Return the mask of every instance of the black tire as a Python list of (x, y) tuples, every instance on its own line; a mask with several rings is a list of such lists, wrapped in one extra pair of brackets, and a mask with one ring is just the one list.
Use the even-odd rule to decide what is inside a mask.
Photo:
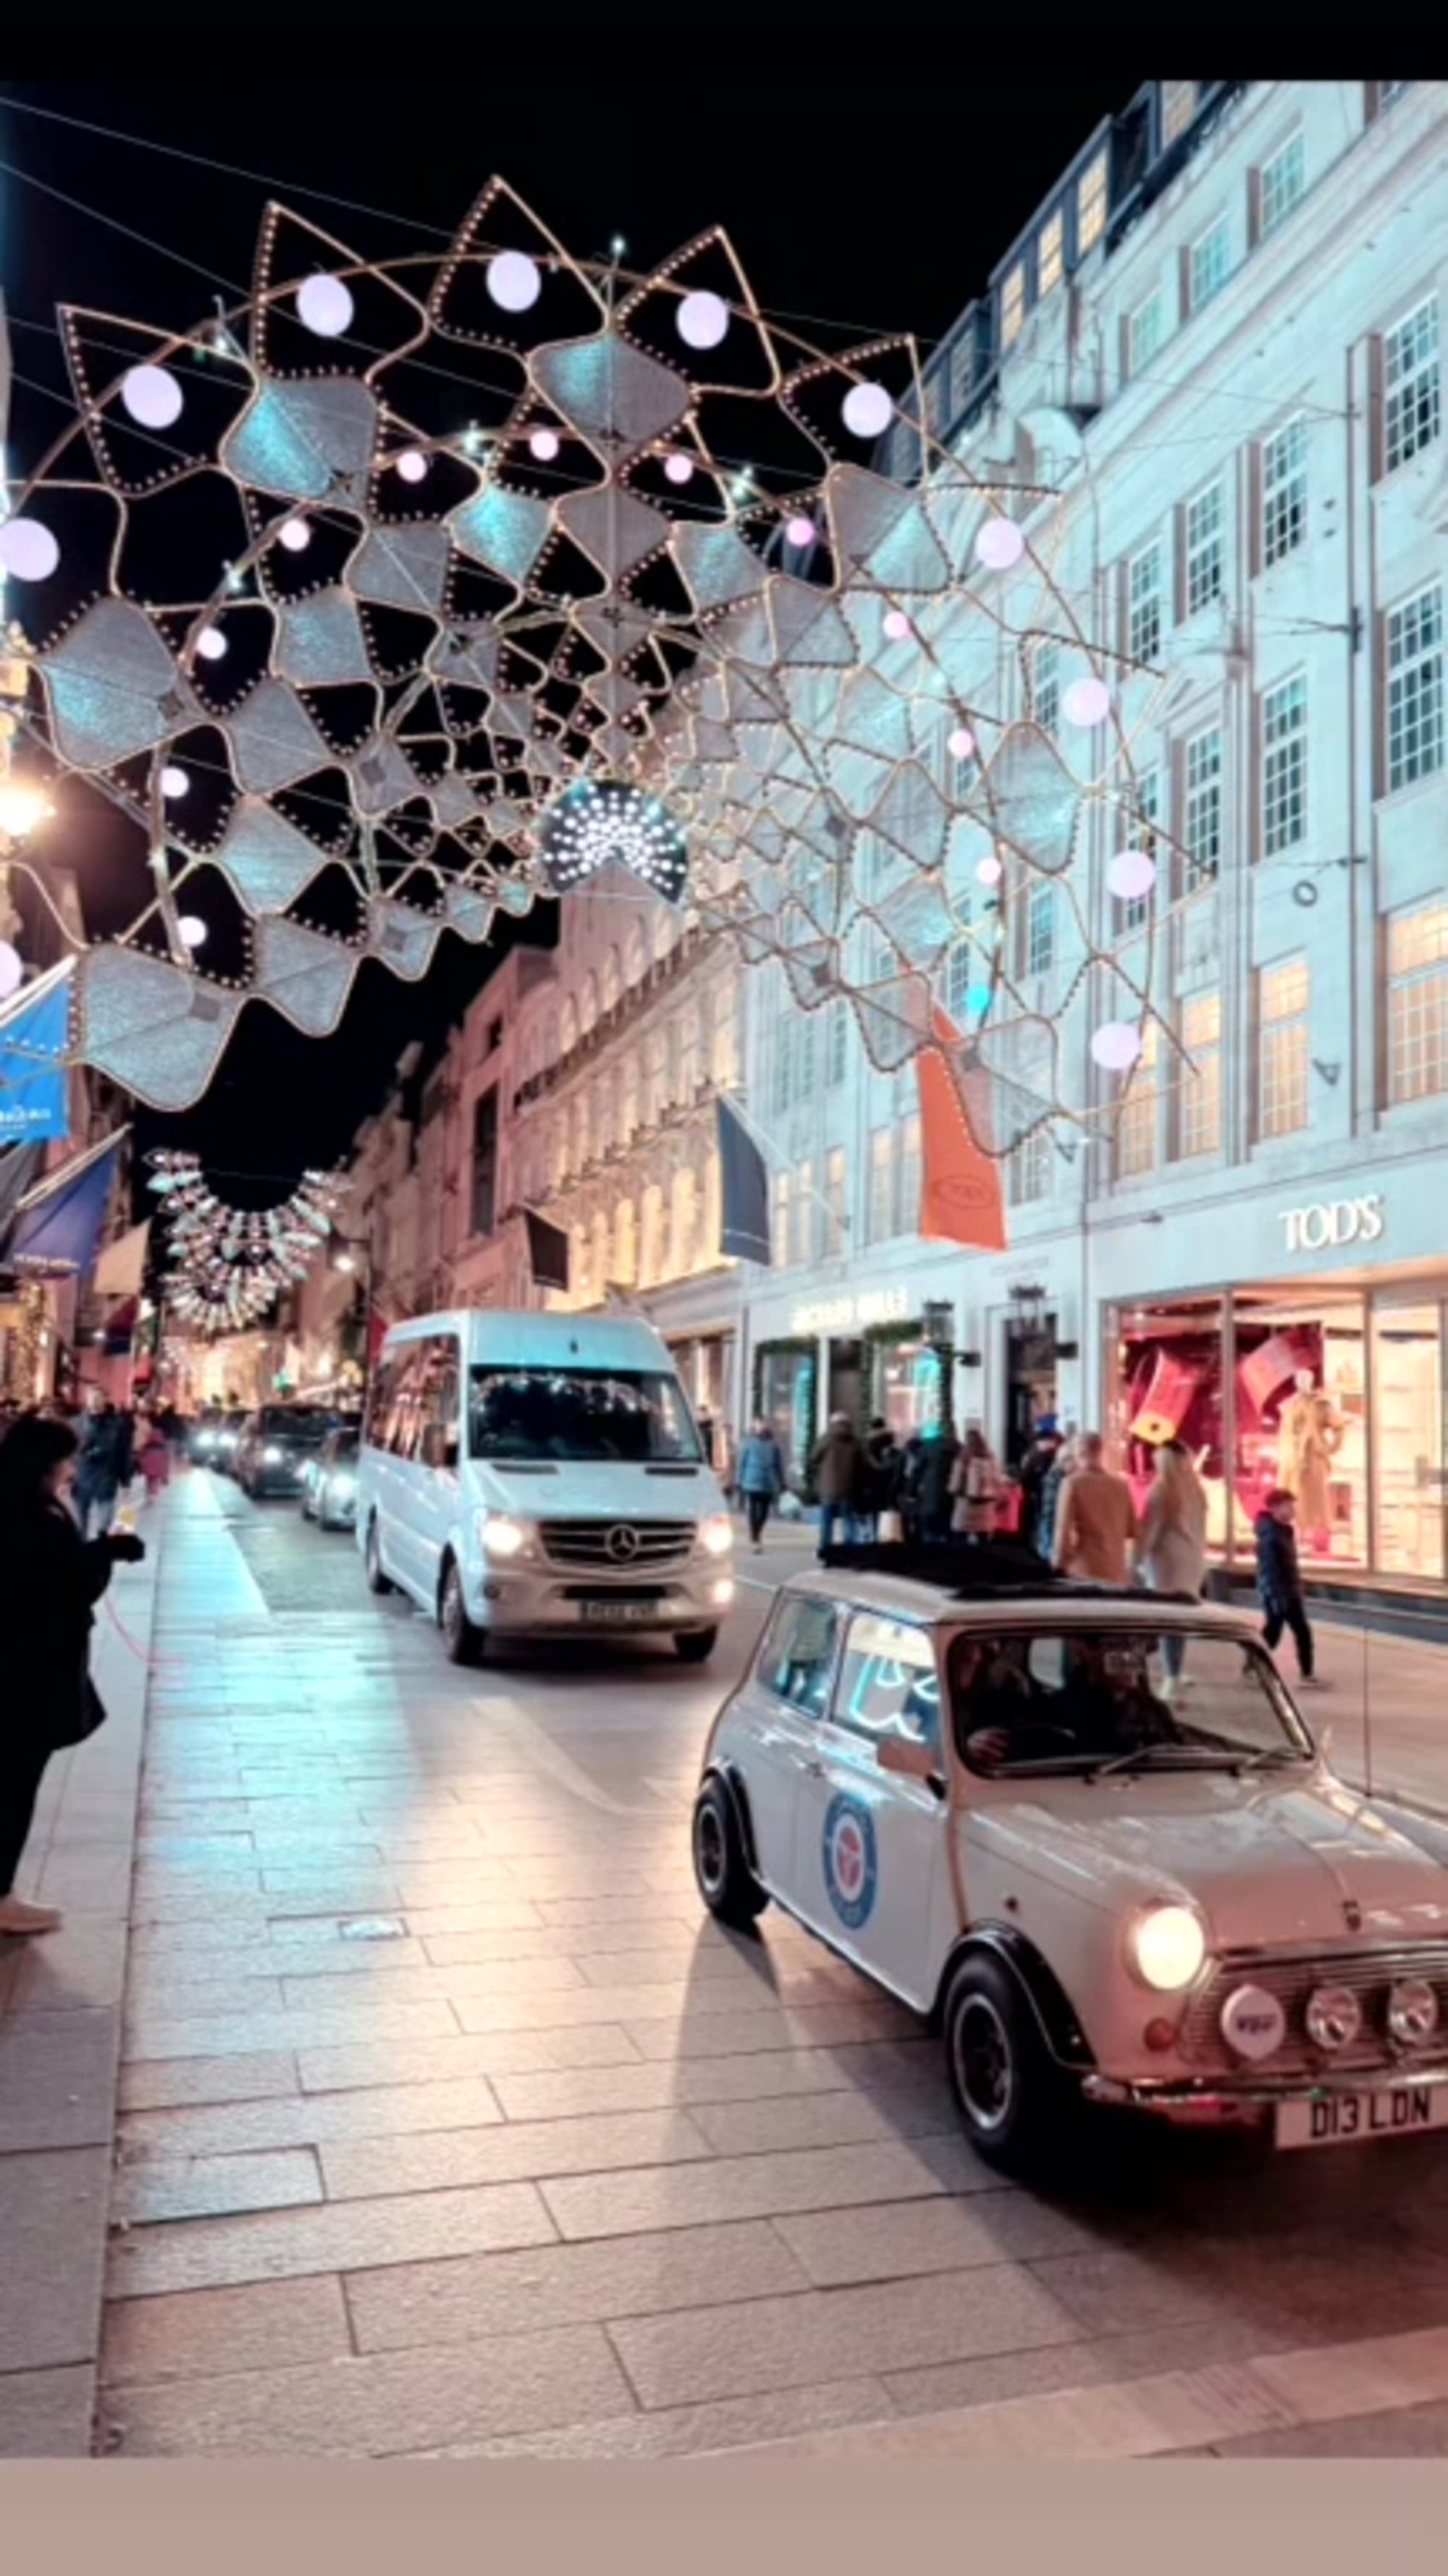
[(717, 1644), (719, 1631), (716, 1626), (704, 1630), (676, 1633), (673, 1642), (677, 1656), (686, 1663), (703, 1663), (711, 1656)]
[(382, 1567), (376, 1520), (375, 1515), (368, 1527), (364, 1561), (368, 1587), (373, 1594), (380, 1596), (392, 1593), (394, 1586)]
[(1050, 2057), (1029, 2001), (1009, 1969), (992, 1956), (976, 1953), (961, 1961), (950, 1982), (943, 2007), (943, 2036), (952, 2091), (970, 2142), (983, 2158), (1004, 2170), (1035, 2171), (1065, 2149), (1074, 2104), (1066, 2080)]
[(438, 1621), (448, 1659), (457, 1666), (476, 1664), (482, 1657), (484, 1634), (469, 1618), (466, 1611), (460, 1573), (455, 1561), (450, 1560), (444, 1570), (438, 1606)]
[(301, 1516), (304, 1521), (310, 1521), (317, 1517), (313, 1510), (310, 1493), (304, 1488), (300, 1498), (300, 1506)]
[(703, 1902), (715, 1919), (738, 1930), (750, 1928), (769, 1900), (749, 1869), (733, 1800), (721, 1780), (707, 1780), (697, 1797), (692, 1820), (692, 1850), (696, 1881)]

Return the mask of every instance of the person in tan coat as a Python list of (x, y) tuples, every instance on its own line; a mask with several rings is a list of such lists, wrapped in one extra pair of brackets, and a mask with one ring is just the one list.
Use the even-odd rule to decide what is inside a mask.
[(1091, 1432), (1078, 1442), (1078, 1462), (1061, 1487), (1054, 1535), (1053, 1562), (1057, 1569), (1074, 1578), (1126, 1587), (1128, 1580), (1128, 1553), (1136, 1534), (1136, 1516), (1127, 1480), (1104, 1466), (1102, 1436)]

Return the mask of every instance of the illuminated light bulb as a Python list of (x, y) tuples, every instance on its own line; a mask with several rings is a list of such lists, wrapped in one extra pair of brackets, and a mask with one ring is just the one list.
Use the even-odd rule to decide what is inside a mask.
[(904, 612), (897, 609), (886, 610), (883, 620), (883, 630), (888, 639), (901, 640), (910, 634), (910, 621)]
[(195, 950), (205, 943), (208, 933), (206, 923), (196, 916), (186, 915), (179, 918), (177, 926), (179, 938), (189, 950)]
[(1091, 1036), (1090, 1052), (1094, 1061), (1106, 1071), (1126, 1072), (1135, 1064), (1141, 1052), (1142, 1043), (1139, 1031), (1129, 1023), (1113, 1021), (1102, 1024)]
[(1107, 870), (1107, 881), (1111, 892), (1121, 901), (1136, 901), (1148, 895), (1156, 882), (1156, 866), (1151, 856), (1142, 850), (1122, 851), (1110, 860)]
[(139, 365), (129, 370), (123, 380), (121, 390), (124, 407), (135, 421), (148, 429), (165, 429), (178, 419), (183, 407), (182, 389), (176, 377), (166, 369), (156, 365)]
[(535, 262), (525, 254), (517, 251), (505, 250), (495, 255), (484, 274), (487, 290), (493, 301), (506, 312), (520, 312), (528, 309), (537, 301), (541, 291), (541, 274)]
[(547, 427), (540, 427), (532, 432), (529, 439), (529, 451), (537, 461), (545, 463), (553, 461), (560, 452), (560, 441), (557, 433)]
[(168, 764), (161, 769), (160, 786), (163, 797), (170, 799), (180, 798), (188, 792), (190, 782), (188, 772), (177, 764)]
[(1109, 713), (1112, 693), (1105, 681), (1094, 675), (1076, 679), (1067, 687), (1062, 700), (1062, 713), (1067, 722), (1079, 728), (1088, 729), (1099, 725)]
[(987, 887), (998, 885), (1003, 877), (1004, 870), (1002, 861), (996, 855), (988, 854), (977, 862), (975, 872), (978, 882)]
[(888, 426), (893, 415), (894, 406), (888, 391), (878, 383), (864, 382), (851, 386), (843, 401), (842, 415), (846, 428), (855, 436), (862, 439), (872, 439), (881, 435)]
[(695, 469), (693, 460), (686, 455), (675, 453), (666, 457), (664, 470), (667, 477), (672, 483), (682, 486), (691, 480)]
[(311, 543), (311, 532), (306, 520), (293, 517), (282, 522), (278, 532), (280, 542), (288, 551), (303, 552)]
[(948, 748), (953, 758), (961, 761), (969, 759), (973, 756), (976, 748), (974, 735), (968, 727), (960, 726), (952, 730), (948, 738)]
[(23, 978), (23, 962), (17, 950), (9, 942), (0, 942), (0, 999), (6, 999), (17, 990)]
[(15, 517), (0, 524), (0, 570), (24, 581), (42, 581), (55, 571), (60, 559), (59, 543), (49, 528), (39, 521), (26, 517)]
[(227, 640), (218, 628), (209, 626), (202, 629), (197, 641), (197, 652), (208, 661), (216, 661), (224, 657), (228, 649)]
[(710, 291), (697, 291), (686, 296), (678, 307), (676, 323), (680, 337), (691, 347), (702, 350), (717, 347), (727, 334), (730, 319), (729, 308), (722, 298)]
[(790, 546), (800, 550), (815, 543), (818, 533), (814, 520), (800, 513), (790, 518), (786, 524), (785, 537)]
[(20, 779), (0, 780), (0, 833), (13, 840), (23, 839), (54, 810), (43, 793)]
[(1025, 539), (1018, 525), (1010, 519), (997, 516), (987, 520), (978, 532), (975, 541), (975, 552), (981, 563), (991, 570), (1008, 570), (1020, 561), (1025, 551)]
[(410, 448), (400, 452), (393, 461), (397, 473), (402, 480), (415, 484), (424, 479), (428, 471), (429, 460), (423, 452), (415, 448)]
[(353, 318), (355, 309), (352, 295), (341, 279), (324, 272), (305, 279), (297, 294), (297, 312), (305, 327), (318, 337), (337, 337), (346, 332)]

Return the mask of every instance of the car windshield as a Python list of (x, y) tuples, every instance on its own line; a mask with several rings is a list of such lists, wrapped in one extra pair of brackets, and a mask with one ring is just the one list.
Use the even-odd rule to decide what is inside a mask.
[(307, 1444), (319, 1443), (325, 1438), (329, 1425), (329, 1418), (322, 1409), (303, 1407), (267, 1408), (261, 1418), (260, 1429), (265, 1438), (288, 1437)]
[(477, 1366), (470, 1372), (470, 1452), (474, 1458), (498, 1461), (701, 1461), (700, 1443), (677, 1380), (664, 1371)]
[(1268, 1767), (1311, 1759), (1311, 1742), (1295, 1717), (1268, 1656), (1253, 1642), (1207, 1630), (1176, 1629), (1166, 1638), (1149, 1628), (1095, 1631), (1036, 1627), (962, 1632), (952, 1641), (946, 1664), (956, 1748), (969, 1768), (986, 1776), (1059, 1771)]

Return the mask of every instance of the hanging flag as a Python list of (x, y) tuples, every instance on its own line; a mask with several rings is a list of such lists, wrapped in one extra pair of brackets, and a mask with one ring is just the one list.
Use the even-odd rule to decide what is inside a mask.
[(59, 1167), (34, 1187), (19, 1203), (3, 1250), (7, 1265), (34, 1275), (62, 1277), (87, 1274), (94, 1263), (124, 1131), (118, 1131), (97, 1147)]
[(733, 1106), (722, 1094), (716, 1097), (717, 1133), (721, 1172), (721, 1212), (719, 1250), (723, 1255), (749, 1259), (765, 1266), (771, 1265), (768, 1176), (763, 1154)]
[(64, 1137), (68, 1133), (67, 1074), (62, 1060), (68, 1042), (70, 961), (21, 989), (0, 1008), (0, 1144)]
[(9, 1220), (19, 1202), (39, 1178), (43, 1160), (43, 1148), (39, 1139), (29, 1143), (0, 1148), (0, 1262), (3, 1262), (5, 1240)]
[(961, 1037), (950, 1021), (937, 1007), (931, 1024), (938, 1047), (920, 1049), (915, 1058), (921, 1123), (921, 1191), (918, 1230), (923, 1238), (952, 1241), (982, 1249), (1006, 1249), (1000, 1166), (976, 1142), (967, 1118), (961, 1077), (954, 1060), (938, 1050), (959, 1048)]
[(126, 1299), (106, 1317), (104, 1327), (105, 1347), (108, 1357), (124, 1357), (130, 1354), (139, 1312), (139, 1300), (133, 1296)]
[(531, 1275), (535, 1285), (567, 1292), (570, 1286), (569, 1239), (566, 1232), (548, 1223), (530, 1209), (524, 1209)]
[(96, 1264), (92, 1285), (97, 1294), (133, 1298), (139, 1297), (143, 1283), (149, 1235), (149, 1220), (130, 1229), (104, 1248)]

